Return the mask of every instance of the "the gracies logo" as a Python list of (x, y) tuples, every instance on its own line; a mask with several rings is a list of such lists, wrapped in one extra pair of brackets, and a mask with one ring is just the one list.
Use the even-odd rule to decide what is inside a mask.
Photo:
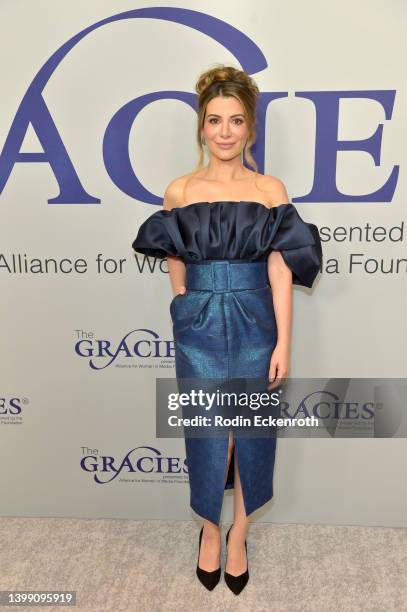
[(116, 361), (118, 357), (129, 358), (135, 357), (142, 358), (169, 358), (174, 357), (174, 344), (173, 340), (169, 340), (161, 339), (157, 333), (150, 329), (144, 328), (140, 328), (128, 332), (117, 344), (107, 339), (97, 339), (89, 337), (85, 338), (81, 337), (75, 344), (75, 353), (81, 357), (88, 359), (90, 368), (96, 370), (101, 370), (106, 368)]
[[(226, 22), (201, 12), (188, 9), (172, 7), (148, 7), (126, 11), (104, 19), (84, 29), (61, 46), (43, 65), (28, 88), (14, 117), (0, 157), (0, 192), (1, 194), (16, 163), (45, 163), (49, 165), (59, 186), (60, 194), (47, 200), (49, 204), (96, 204), (102, 202), (97, 195), (88, 193), (79, 176), (42, 94), (45, 86), (57, 68), (72, 48), (89, 34), (116, 21), (130, 19), (157, 19), (177, 23), (196, 30), (217, 41), (230, 52), (249, 74), (254, 74), (267, 68), (267, 61), (260, 49), (250, 38)], [(361, 195), (350, 195), (339, 192), (336, 186), (336, 165), (338, 151), (363, 151), (370, 154), (375, 165), (379, 165), (381, 149), (383, 125), (379, 125), (373, 135), (363, 140), (341, 140), (337, 139), (339, 119), (339, 101), (344, 98), (364, 98), (373, 100), (382, 106), (386, 120), (391, 119), (395, 97), (395, 90), (379, 90), (357, 91), (323, 91), (295, 92), (296, 96), (310, 101), (314, 104), (316, 117), (314, 179), (310, 192), (304, 196), (293, 198), (293, 202), (387, 202), (391, 200), (396, 187), (399, 167), (394, 166), (384, 184), (374, 192)], [(149, 104), (158, 100), (176, 99), (195, 109), (196, 95), (188, 92), (170, 90), (152, 92), (129, 101), (113, 115), (105, 129), (103, 140), (103, 158), (106, 170), (113, 183), (123, 192), (136, 199), (153, 204), (161, 204), (162, 199), (145, 188), (138, 179), (131, 165), (129, 155), (129, 136), (131, 128), (139, 113)], [(258, 108), (258, 138), (253, 150), (260, 172), (264, 172), (265, 132), (265, 120), (267, 108), (276, 99), (287, 97), (287, 92), (261, 92)], [(35, 132), (43, 148), (43, 152), (21, 152), (22, 144), (30, 124)]]
[(156, 448), (148, 446), (140, 446), (134, 448), (127, 453), (123, 459), (117, 459), (112, 456), (101, 455), (94, 453), (85, 455), (81, 460), (80, 465), (83, 471), (93, 474), (94, 481), (99, 484), (105, 484), (111, 482), (123, 472), (127, 473), (156, 474), (178, 474), (187, 473), (186, 464), (186, 459), (182, 460), (180, 457), (168, 456), (164, 456), (160, 450)]

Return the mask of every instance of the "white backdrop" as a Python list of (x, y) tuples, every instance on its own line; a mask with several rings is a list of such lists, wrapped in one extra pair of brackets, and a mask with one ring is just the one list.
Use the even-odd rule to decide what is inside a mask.
[[(404, 377), (406, 349), (406, 265), (391, 273), (347, 267), (351, 253), (389, 264), (406, 255), (406, 183), (400, 170), (405, 159), (406, 114), (405, 31), (407, 9), (402, 1), (275, 2), (268, 0), (182, 3), (167, 1), (168, 12), (142, 1), (3, 0), (0, 6), (0, 59), (2, 83), (0, 126), (0, 268), (1, 300), (0, 459), (1, 515), (189, 519), (195, 515), (190, 508), (183, 439), (155, 438), (155, 378), (175, 376), (171, 324), (168, 308), (171, 294), (166, 261), (148, 259), (132, 253), (131, 244), (142, 221), (158, 209), (168, 181), (192, 170), (198, 158), (194, 142), (196, 114), (182, 96), (192, 94), (197, 75), (218, 61), (244, 67), (253, 75), (263, 94), (280, 96), (265, 103), (264, 150), (257, 159), (261, 171), (280, 177), (303, 218), (318, 225), (323, 238), (324, 268), (312, 291), (295, 287), (291, 377)], [(258, 521), (407, 526), (405, 439), (279, 440), (275, 469), (275, 497), (255, 517)], [(64, 272), (45, 269), (45, 258), (80, 260), (78, 269)], [(383, 238), (349, 238), (349, 227), (383, 227)], [(138, 111), (131, 104), (110, 128), (109, 122), (124, 105), (153, 93)], [(232, 492), (225, 493), (223, 520), (231, 518)], [(113, 16), (143, 8), (151, 11), (118, 19)], [(395, 243), (387, 233), (395, 226), (402, 228)], [(64, 48), (53, 67), (46, 63), (59, 48)], [(335, 154), (335, 138), (350, 142)], [(64, 44), (82, 32), (69, 51)], [(83, 31), (106, 18), (106, 24)]]

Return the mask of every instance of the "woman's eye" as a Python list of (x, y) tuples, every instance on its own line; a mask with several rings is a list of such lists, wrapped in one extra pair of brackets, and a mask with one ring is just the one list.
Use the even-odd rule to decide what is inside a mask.
[[(234, 121), (238, 123), (238, 125), (242, 124), (244, 122), (243, 119), (239, 118), (235, 119)], [(209, 124), (210, 122), (211, 124), (218, 121), (217, 120), (216, 118), (210, 118), (209, 120)]]

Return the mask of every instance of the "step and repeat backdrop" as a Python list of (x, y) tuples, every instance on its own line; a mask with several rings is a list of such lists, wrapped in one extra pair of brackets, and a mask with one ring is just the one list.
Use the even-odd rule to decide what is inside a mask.
[[(325, 263), (312, 290), (295, 286), (291, 377), (379, 378), (405, 377), (407, 289), (406, 282), (407, 187), (401, 170), (406, 154), (406, 74), (401, 62), (406, 53), (406, 7), (402, 1), (358, 3), (342, 0), (323, 5), (315, 0), (283, 4), (274, 1), (170, 2), (157, 6), (148, 2), (23, 0), (17, 3), (5, 0), (0, 5), (0, 60), (2, 83), (0, 123), (0, 464), (0, 516), (22, 516), (188, 520), (197, 516), (189, 507), (188, 473), (183, 439), (156, 437), (156, 379), (175, 378), (173, 337), (169, 306), (172, 296), (166, 259), (149, 258), (133, 252), (131, 246), (141, 223), (161, 206), (165, 187), (176, 177), (191, 171), (197, 162), (194, 83), (201, 72), (220, 62), (249, 71), (259, 85), (258, 140), (254, 151), (260, 172), (280, 177), (303, 219), (319, 226)], [(256, 521), (407, 526), (406, 440), (398, 436), (332, 439), (329, 435), (319, 439), (279, 439), (273, 500), (256, 513)], [(233, 491), (226, 492), (222, 518), (231, 518)]]

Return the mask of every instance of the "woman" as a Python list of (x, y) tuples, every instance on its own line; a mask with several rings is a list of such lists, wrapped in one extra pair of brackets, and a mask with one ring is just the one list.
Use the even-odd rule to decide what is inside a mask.
[[(184, 378), (229, 380), (250, 377), (276, 382), (284, 379), (289, 371), (292, 303), (292, 283), (311, 287), (322, 263), (321, 243), (316, 226), (303, 221), (289, 200), (284, 184), (275, 177), (260, 175), (249, 149), (256, 139), (256, 104), (259, 91), (253, 79), (245, 72), (232, 67), (219, 66), (202, 73), (196, 85), (198, 100), (198, 124), (197, 135), (200, 157), (196, 171), (171, 181), (165, 192), (163, 209), (150, 216), (140, 227), (132, 248), (141, 253), (167, 259), (174, 298), (170, 304), (175, 348), (175, 362), (177, 381)], [(199, 538), (199, 549), (196, 573), (204, 586), (212, 591), (220, 579), (221, 538), (219, 525), (224, 489), (234, 488), (234, 521), (226, 536), (227, 556), (224, 575), (226, 583), (235, 594), (240, 593), (249, 580), (246, 540), (250, 514), (271, 499), (276, 437), (244, 438), (234, 436), (232, 429), (222, 437), (185, 437), (185, 444), (189, 478), (191, 507), (204, 519)], [(209, 161), (205, 167), (203, 146), (207, 147)], [(244, 166), (242, 157), (253, 169)]]

